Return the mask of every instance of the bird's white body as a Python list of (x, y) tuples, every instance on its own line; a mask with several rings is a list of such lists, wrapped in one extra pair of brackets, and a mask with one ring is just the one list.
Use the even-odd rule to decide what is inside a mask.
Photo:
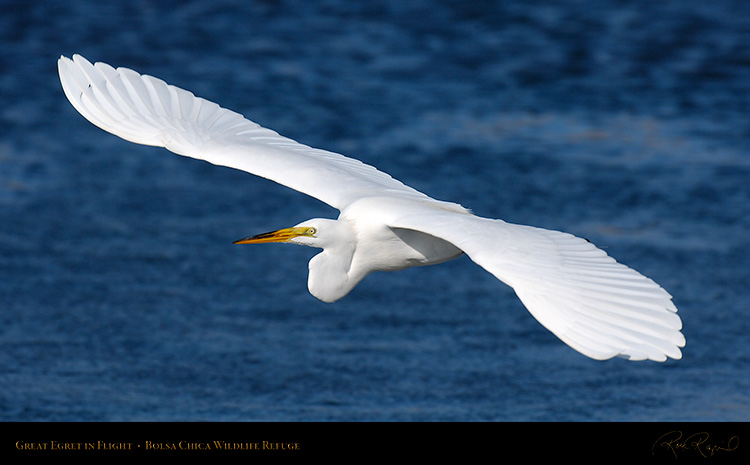
[(408, 267), (438, 264), (464, 254), (511, 287), (536, 319), (571, 347), (592, 358), (601, 360), (619, 356), (633, 360), (679, 358), (686, 341), (680, 331), (682, 324), (669, 294), (652, 280), (619, 263), (587, 241), (565, 233), (479, 217), (457, 204), (436, 200), (361, 162), (338, 154), (305, 146), (260, 126), (231, 111), (157, 79), (125, 68), (115, 69), (103, 63), (92, 64), (76, 54), (72, 60), (61, 56), (58, 67), (63, 88), (70, 102), (87, 119), (103, 129), (132, 142), (164, 147), (175, 153), (250, 172), (322, 200), (341, 211), (338, 219), (311, 219), (289, 228), (244, 239), (237, 243), (288, 242), (324, 249), (309, 262), (308, 289), (318, 299), (331, 303), (345, 296), (372, 271), (397, 271)]
[[(310, 261), (308, 287), (312, 295), (323, 301), (332, 302), (344, 297), (368, 274), (375, 271), (396, 271), (411, 267), (438, 264), (459, 256), (464, 252), (449, 242), (418, 230), (390, 226), (399, 214), (409, 210), (443, 209), (435, 203), (420, 200), (385, 197), (366, 197), (354, 202), (342, 211), (337, 221), (317, 219), (304, 222), (297, 226), (315, 226), (319, 237), (313, 240), (302, 237), (289, 241), (315, 247), (317, 239), (330, 239), (324, 250)], [(457, 205), (455, 210), (469, 216), (468, 212)]]

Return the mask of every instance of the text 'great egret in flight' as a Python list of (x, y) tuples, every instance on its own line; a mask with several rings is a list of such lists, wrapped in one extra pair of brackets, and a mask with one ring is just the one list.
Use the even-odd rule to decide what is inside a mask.
[(574, 349), (599, 361), (619, 356), (633, 360), (680, 358), (685, 339), (681, 332), (682, 324), (670, 295), (652, 280), (621, 264), (585, 240), (569, 234), (478, 217), (458, 204), (438, 201), (353, 158), (299, 144), (218, 105), (156, 79), (125, 68), (115, 69), (105, 63), (92, 64), (77, 54), (72, 60), (62, 56), (57, 64), (64, 92), (74, 107), (94, 125), (134, 143), (164, 147), (173, 152), (258, 175), (324, 201), (340, 211), (339, 219), (310, 219), (290, 228), (238, 240), (239, 244), (285, 242), (324, 249), (309, 261), (309, 292), (319, 299), (330, 303), (347, 295), (368, 273), (441, 263), (465, 253), (476, 263), (513, 288), (522, 302), (538, 321)]

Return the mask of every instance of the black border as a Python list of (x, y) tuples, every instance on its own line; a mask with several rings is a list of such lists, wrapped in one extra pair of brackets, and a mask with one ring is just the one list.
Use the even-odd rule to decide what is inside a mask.
[[(655, 461), (669, 463), (682, 463), (686, 461), (750, 463), (750, 423), (387, 423), (262, 423), (182, 423), (160, 422), (106, 423), (52, 423), (4, 423), (2, 455), (19, 460), (50, 458), (100, 459), (105, 458), (153, 458), (182, 457), (218, 459), (239, 458), (244, 461), (263, 458), (263, 461), (318, 458), (325, 459), (451, 459), (486, 461), (559, 457), (577, 459)], [(224, 441), (233, 445), (220, 450), (213, 446), (214, 441)], [(102, 448), (109, 443), (126, 445), (118, 449)], [(209, 444), (210, 449), (199, 449), (203, 444)], [(41, 443), (46, 449), (36, 448)]]

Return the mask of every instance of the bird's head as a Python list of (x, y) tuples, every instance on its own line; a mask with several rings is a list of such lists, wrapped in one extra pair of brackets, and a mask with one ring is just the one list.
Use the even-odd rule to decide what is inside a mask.
[(251, 236), (235, 241), (234, 244), (250, 244), (273, 243), (289, 243), (322, 248), (326, 245), (327, 230), (326, 225), (334, 221), (328, 220), (317, 219), (315, 220), (308, 220), (293, 227), (281, 229), (274, 231)]
[(309, 267), (308, 289), (317, 298), (326, 302), (333, 302), (345, 296), (366, 274), (357, 274), (353, 280), (349, 275), (353, 256), (355, 249), (356, 236), (347, 221), (324, 219), (311, 219), (292, 227), (247, 237), (236, 241), (235, 244), (290, 243), (325, 249), (310, 260)]

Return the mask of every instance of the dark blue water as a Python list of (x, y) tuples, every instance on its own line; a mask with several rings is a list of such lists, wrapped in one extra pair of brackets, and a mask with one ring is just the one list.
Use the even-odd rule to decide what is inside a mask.
[[(750, 420), (750, 3), (729, 0), (501, 2), (426, 1), (204, 1), (180, 2), (4, 1), (0, 12), (0, 420), (374, 420), (637, 421)], [(121, 141), (86, 122), (63, 97), (56, 71), (57, 56), (74, 54), (151, 74), (217, 102), (301, 142), (358, 157), (437, 198), (459, 202), (480, 215), (567, 231), (589, 238), (612, 255), (658, 281), (675, 296), (687, 340), (683, 359), (662, 364), (590, 360), (568, 348), (534, 321), (509, 289), (465, 258), (439, 266), (370, 276), (344, 300), (328, 305), (311, 298), (306, 289), (307, 262), (315, 250), (285, 245), (233, 247), (234, 239), (338, 212), (302, 195), (246, 174)]]

